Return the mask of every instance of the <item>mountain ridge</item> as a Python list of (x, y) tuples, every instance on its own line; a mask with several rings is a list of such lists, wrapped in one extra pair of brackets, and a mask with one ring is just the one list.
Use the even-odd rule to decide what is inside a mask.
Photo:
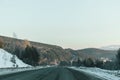
[(118, 50), (120, 47), (120, 45), (110, 45), (106, 46), (100, 47), (100, 49), (107, 50)]

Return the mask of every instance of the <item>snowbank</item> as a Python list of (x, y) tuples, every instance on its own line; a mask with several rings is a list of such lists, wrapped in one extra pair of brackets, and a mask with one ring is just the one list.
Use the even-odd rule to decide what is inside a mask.
[(0, 49), (0, 75), (3, 75), (15, 73), (24, 71), (37, 70), (38, 69), (52, 67), (50, 66), (41, 66), (33, 67), (27, 64), (26, 64), (20, 60), (16, 55), (15, 57), (16, 65), (18, 65), (18, 67), (14, 67), (13, 65), (15, 64), (12, 62), (11, 63), (11, 58), (14, 56), (10, 53), (9, 53), (6, 51), (2, 49)]
[[(0, 68), (4, 68), (13, 67), (14, 63), (10, 61), (12, 60), (11, 59), (13, 55), (2, 49), (0, 49)], [(17, 56), (15, 56), (16, 64), (17, 65), (19, 66), (17, 67), (26, 67), (30, 66), (30, 65), (23, 63), (19, 58), (18, 60)]]
[(0, 68), (0, 75), (3, 75), (15, 73), (26, 71), (35, 70), (46, 68), (50, 67), (52, 66), (39, 66), (35, 67), (26, 67), (14, 68)]
[(79, 67), (80, 68), (73, 67), (69, 67), (71, 68), (79, 71), (83, 71), (83, 72), (91, 74), (95, 76), (97, 76), (103, 78), (107, 80), (120, 80), (120, 75), (119, 77), (120, 73), (118, 70), (110, 71), (112, 70), (105, 70), (98, 68), (93, 68)]

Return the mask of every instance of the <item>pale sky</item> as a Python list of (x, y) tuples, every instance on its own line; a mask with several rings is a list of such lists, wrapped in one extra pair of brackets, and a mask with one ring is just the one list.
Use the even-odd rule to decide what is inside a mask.
[(14, 31), (17, 34), (18, 38), (23, 39), (27, 39), (33, 41), (61, 46), (64, 48), (68, 48), (79, 49), (89, 47), (99, 47), (107, 45), (111, 45), (115, 44), (119, 45), (120, 43), (120, 0), (0, 0), (0, 35), (9, 36), (11, 37)]

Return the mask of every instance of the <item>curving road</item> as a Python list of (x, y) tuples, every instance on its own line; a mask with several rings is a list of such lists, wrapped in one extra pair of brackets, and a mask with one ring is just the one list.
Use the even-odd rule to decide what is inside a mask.
[(101, 78), (100, 77), (94, 76), (93, 75), (82, 72), (67, 68), (63, 67), (49, 67), (51, 68), (46, 68), (37, 70), (27, 71), (17, 73), (5, 75), (0, 76), (0, 80), (106, 80)]

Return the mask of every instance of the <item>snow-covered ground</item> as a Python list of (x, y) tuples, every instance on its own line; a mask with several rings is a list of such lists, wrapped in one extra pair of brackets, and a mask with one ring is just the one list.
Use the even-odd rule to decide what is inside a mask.
[(26, 71), (35, 70), (46, 68), (50, 67), (52, 66), (39, 66), (35, 67), (26, 67), (14, 68), (0, 68), (0, 75), (3, 75), (15, 73)]
[(107, 80), (120, 80), (120, 71), (116, 70), (105, 70), (98, 68), (93, 68), (79, 67), (80, 68), (73, 67), (69, 67), (71, 68), (79, 71), (83, 71), (83, 72), (91, 74), (95, 76), (97, 76), (103, 78)]
[(34, 70), (44, 68), (51, 67), (49, 66), (43, 66), (33, 67), (27, 64), (26, 64), (20, 60), (16, 55), (15, 57), (16, 65), (18, 65), (18, 67), (15, 67), (13, 66), (14, 64), (11, 60), (13, 56), (11, 53), (9, 53), (6, 51), (0, 48), (0, 75), (2, 75), (14, 73), (25, 71)]
[[(0, 68), (4, 68), (13, 67), (14, 64), (11, 60), (11, 59), (13, 56), (13, 55), (2, 49), (0, 49)], [(18, 67), (26, 67), (30, 66), (30, 65), (23, 63), (19, 58), (18, 60), (17, 56), (15, 56), (16, 65), (18, 65)]]

